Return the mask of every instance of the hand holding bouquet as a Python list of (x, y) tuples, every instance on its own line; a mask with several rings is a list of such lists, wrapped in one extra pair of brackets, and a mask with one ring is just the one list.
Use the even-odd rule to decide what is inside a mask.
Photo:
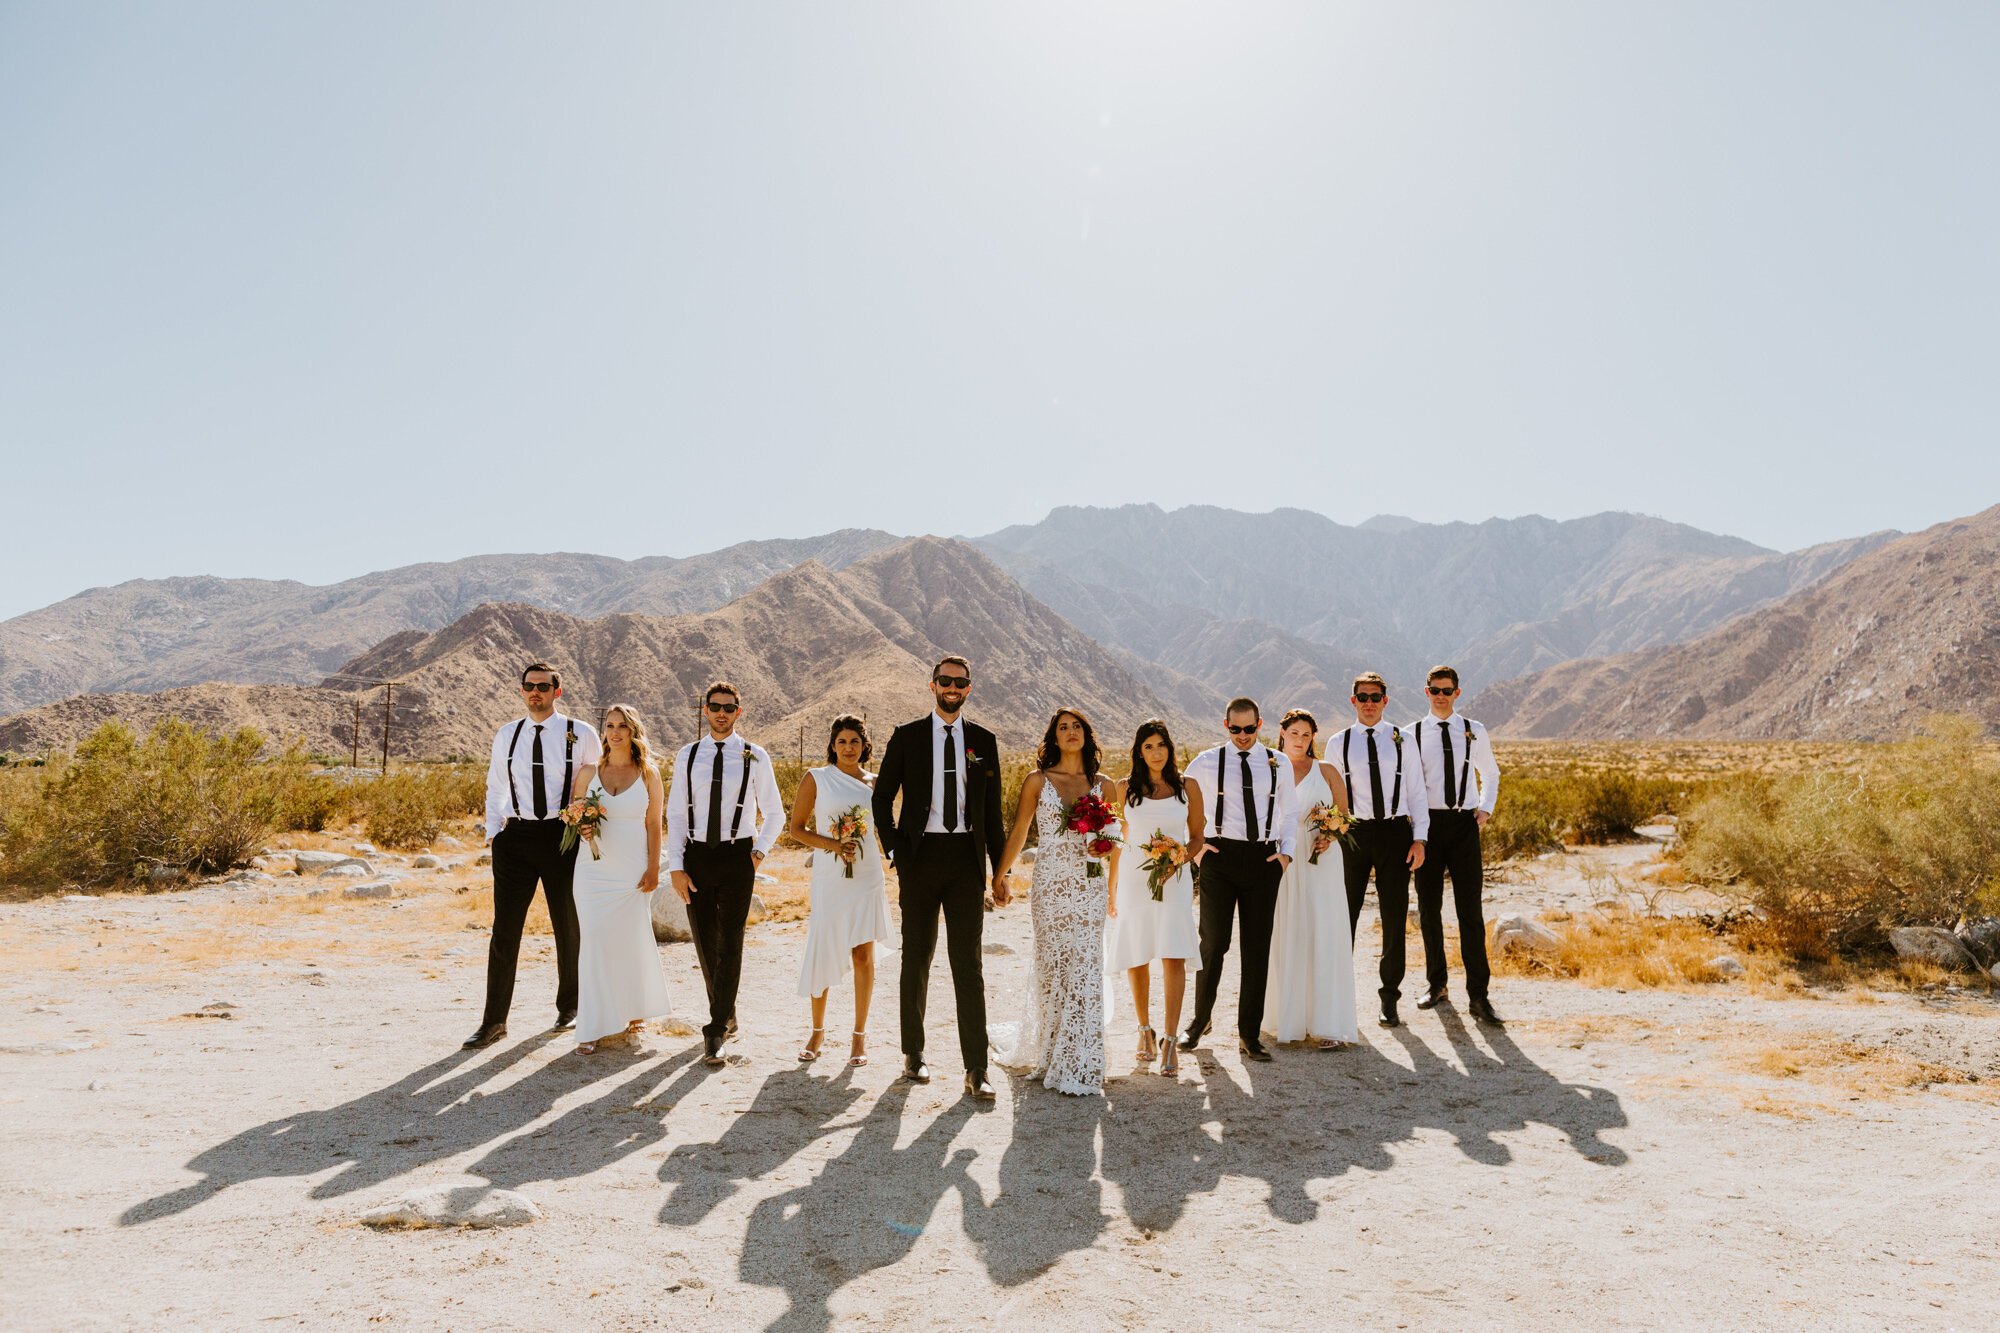
[(1080, 797), (1066, 814), (1065, 828), (1084, 836), (1088, 858), (1085, 874), (1092, 879), (1104, 877), (1102, 861), (1118, 847), (1121, 841), (1116, 831), (1117, 816), (1099, 795), (1091, 791)]
[(1318, 865), (1321, 852), (1335, 840), (1346, 842), (1351, 826), (1351, 817), (1337, 807), (1322, 803), (1314, 805), (1308, 815), (1308, 823), (1314, 834), (1314, 847), (1308, 859), (1309, 864)]
[(1147, 856), (1141, 867), (1147, 874), (1147, 885), (1154, 902), (1162, 901), (1164, 886), (1188, 860), (1188, 848), (1163, 831), (1157, 831), (1140, 848)]
[(861, 852), (861, 841), (868, 834), (867, 807), (856, 805), (843, 811), (835, 818), (825, 835), (837, 843), (836, 854), (842, 861), (844, 878), (853, 879), (854, 865)]
[(575, 847), (580, 837), (588, 840), (592, 859), (601, 860), (601, 852), (597, 839), (599, 829), (606, 814), (601, 789), (593, 788), (582, 798), (572, 802), (561, 811), (560, 816), (566, 826), (561, 839), (560, 850), (566, 853)]

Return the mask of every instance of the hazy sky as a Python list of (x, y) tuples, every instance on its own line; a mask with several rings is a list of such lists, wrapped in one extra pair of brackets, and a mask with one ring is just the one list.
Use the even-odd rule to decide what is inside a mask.
[(1038, 518), (1056, 503), (1299, 505), (1354, 523), (1383, 510), (1435, 521), (1635, 508), (1784, 548), (1883, 527), (1918, 527), (2000, 501), (2000, 53), (2000, 4), (1974, 3), (1558, 3), (902, 4), (90, 3), (0, 0), (0, 423), (10, 564), (0, 616), (129, 577), (198, 573), (332, 580), (395, 564), (506, 549), (673, 555), (845, 526), (971, 534)]

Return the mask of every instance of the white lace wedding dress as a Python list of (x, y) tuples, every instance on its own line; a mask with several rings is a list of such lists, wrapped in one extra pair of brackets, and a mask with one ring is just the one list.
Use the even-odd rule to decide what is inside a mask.
[[(587, 844), (579, 848), (572, 887), (579, 925), (579, 1003), (574, 1040), (587, 1043), (621, 1032), (631, 1020), (668, 1015), (670, 1002), (652, 929), (650, 897), (636, 887), (646, 869), (648, 792), (644, 780), (637, 780), (614, 796), (599, 781), (592, 784), (606, 808), (597, 839), (602, 858), (593, 860)], [(671, 892), (663, 876), (658, 892)]]
[[(1071, 1095), (1101, 1095), (1105, 1069), (1104, 1032), (1104, 941), (1108, 894), (1106, 878), (1087, 876), (1084, 837), (1065, 828), (1063, 804), (1052, 783), (1045, 780), (1035, 809), (1039, 846), (1029, 894), (1033, 935), (1033, 973), (1018, 1042), (1001, 1063), (1034, 1070), (1046, 1088)], [(1101, 781), (1091, 789), (1102, 797)]]

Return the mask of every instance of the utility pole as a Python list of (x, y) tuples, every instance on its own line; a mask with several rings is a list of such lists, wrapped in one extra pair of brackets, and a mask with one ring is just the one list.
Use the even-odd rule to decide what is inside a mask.
[(361, 722), (362, 704), (361, 694), (357, 692), (354, 698), (354, 714), (351, 738), (351, 769), (358, 771), (359, 759), (359, 734)]
[(804, 758), (805, 726), (802, 719), (799, 724), (798, 735), (798, 762), (803, 768)]
[(386, 776), (389, 764), (390, 742), (394, 681), (384, 682), (385, 693), (384, 704), (384, 731), (382, 745), (381, 773)]

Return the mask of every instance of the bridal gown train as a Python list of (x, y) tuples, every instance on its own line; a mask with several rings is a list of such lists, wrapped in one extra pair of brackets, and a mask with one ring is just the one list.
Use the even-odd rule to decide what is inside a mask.
[(1333, 795), (1317, 761), (1296, 787), (1301, 823), (1296, 842), (1296, 855), (1281, 880), (1275, 917), (1263, 1024), (1279, 1042), (1299, 1041), (1308, 1036), (1350, 1042), (1358, 1040), (1352, 946), (1340, 843), (1335, 840), (1314, 865), (1309, 862), (1314, 834), (1307, 821), (1315, 805), (1334, 805)]
[[(647, 867), (647, 789), (644, 780), (638, 780), (614, 796), (600, 782), (591, 784), (606, 809), (597, 840), (602, 859), (592, 859), (587, 843), (578, 849), (573, 885), (579, 928), (579, 1006), (574, 1036), (578, 1043), (591, 1042), (623, 1031), (631, 1020), (664, 1016), (671, 1008), (652, 928), (650, 897), (636, 887)], [(672, 892), (664, 883), (654, 892)]]

